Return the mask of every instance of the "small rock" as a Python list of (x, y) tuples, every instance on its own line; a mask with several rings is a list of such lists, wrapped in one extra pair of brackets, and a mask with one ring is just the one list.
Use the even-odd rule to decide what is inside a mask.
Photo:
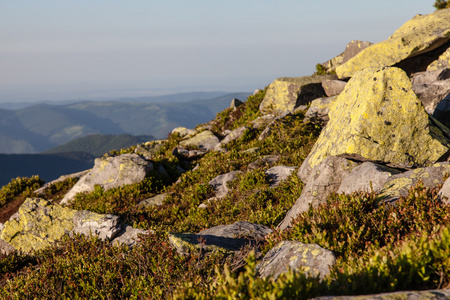
[(281, 156), (279, 155), (266, 155), (264, 156), (259, 158), (253, 162), (248, 165), (248, 170), (254, 170), (258, 168), (268, 166), (269, 168), (272, 167), (280, 160)]
[(231, 108), (236, 108), (243, 104), (244, 103), (240, 100), (236, 98), (233, 98), (230, 105)]
[(206, 229), (198, 233), (200, 235), (211, 235), (220, 237), (233, 238), (247, 238), (255, 240), (262, 240), (269, 234), (273, 232), (273, 230), (266, 226), (247, 222), (242, 221), (229, 225), (221, 225)]
[(296, 169), (296, 167), (280, 166), (275, 166), (265, 171), (265, 173), (269, 182), (269, 188), (273, 188), (277, 186), (283, 181), (287, 179)]
[(137, 204), (146, 207), (159, 206), (163, 204), (168, 194), (166, 193), (162, 194), (160, 194), (150, 198), (143, 200)]
[(325, 80), (322, 82), (322, 86), (324, 90), (327, 97), (332, 97), (341, 94), (345, 87), (347, 83), (347, 82), (339, 80)]
[(209, 185), (213, 187), (215, 194), (215, 198), (219, 199), (224, 197), (228, 194), (229, 190), (228, 186), (227, 188), (227, 183), (232, 181), (236, 179), (238, 174), (241, 172), (239, 171), (233, 171), (228, 173), (220, 175), (209, 181)]

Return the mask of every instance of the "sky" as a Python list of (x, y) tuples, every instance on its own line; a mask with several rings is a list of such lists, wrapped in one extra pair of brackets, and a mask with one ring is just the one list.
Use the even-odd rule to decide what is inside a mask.
[(30, 102), (76, 100), (96, 100), (157, 95), (192, 91), (211, 91), (250, 92), (264, 87), (278, 77), (296, 77), (313, 74), (317, 63), (324, 62), (342, 52), (351, 40), (381, 41), (389, 37), (397, 28), (417, 14), (427, 14), (434, 11), (433, 0), (271, 0), (166, 0), (162, 1), (146, 0), (82, 0), (72, 1), (26, 0), (14, 1), (0, 0), (0, 102)]

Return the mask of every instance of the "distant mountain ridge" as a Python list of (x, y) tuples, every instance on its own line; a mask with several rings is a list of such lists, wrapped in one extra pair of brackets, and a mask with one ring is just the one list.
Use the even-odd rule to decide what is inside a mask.
[[(133, 102), (127, 100), (122, 102), (100, 102), (86, 101), (63, 105), (38, 104), (15, 110), (0, 109), (0, 153), (10, 154), (29, 153), (38, 153), (82, 137), (95, 134), (107, 134), (118, 135), (122, 134), (139, 135), (150, 135), (156, 138), (164, 138), (173, 128), (182, 126), (191, 128), (214, 117), (216, 113), (229, 106), (232, 98), (246, 99), (249, 93), (240, 93), (206, 92), (204, 93), (191, 93), (142, 98), (136, 98), (142, 101), (152, 99), (156, 101), (167, 101), (163, 103)], [(208, 96), (217, 96), (207, 100)], [(179, 102), (173, 102), (178, 96)]]

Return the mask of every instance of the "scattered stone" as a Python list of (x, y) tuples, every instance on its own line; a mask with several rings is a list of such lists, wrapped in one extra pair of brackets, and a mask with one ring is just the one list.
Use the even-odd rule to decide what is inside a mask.
[(304, 273), (311, 277), (319, 277), (322, 279), (330, 274), (330, 268), (335, 264), (336, 258), (332, 251), (323, 248), (315, 244), (307, 244), (295, 241), (283, 241), (270, 250), (256, 267), (256, 269), (261, 278), (265, 278), (270, 277), (276, 280), (281, 274), (286, 273), (291, 269), (295, 271)]
[[(397, 64), (408, 73), (412, 73), (425, 70), (428, 64), (444, 52), (448, 47), (442, 46), (449, 42), (450, 36), (450, 10), (439, 10), (435, 12), (427, 15), (417, 15), (411, 20), (407, 22), (396, 31), (387, 40), (373, 44), (348, 61), (336, 67), (336, 72), (339, 78), (348, 78), (353, 76), (357, 71), (370, 68), (381, 68), (387, 66), (393, 66)], [(429, 55), (432, 51), (433, 56), (425, 58), (425, 54)]]
[(145, 207), (160, 206), (163, 204), (168, 194), (166, 193), (162, 194), (160, 194), (150, 198), (143, 200), (137, 204)]
[(261, 167), (266, 167), (266, 166), (270, 168), (272, 167), (280, 160), (281, 156), (279, 155), (266, 155), (264, 156), (259, 158), (253, 162), (248, 165), (248, 170), (254, 170)]
[(260, 134), (258, 137), (258, 140), (261, 141), (262, 141), (269, 137), (272, 133), (272, 126), (269, 124)]
[(256, 119), (252, 121), (252, 127), (259, 130), (260, 129), (267, 126), (267, 125), (271, 123), (275, 120), (276, 116), (272, 114), (269, 114), (258, 117), (257, 119)]
[(243, 126), (242, 126), (228, 133), (224, 139), (218, 144), (217, 143), (216, 148), (220, 148), (232, 141), (236, 140), (242, 137), (247, 130), (250, 130), (250, 128)]
[(157, 141), (153, 141), (147, 142), (143, 144), (138, 145), (135, 150), (135, 153), (144, 157), (147, 159), (150, 159), (160, 152), (163, 148), (166, 141), (164, 140), (155, 140)]
[(304, 118), (304, 122), (309, 122), (323, 126), (324, 126), (328, 123), (329, 119), (328, 115), (331, 107), (333, 106), (337, 99), (337, 95), (332, 97), (324, 98), (319, 98), (312, 101), (310, 107), (306, 113)]
[(215, 198), (219, 199), (225, 197), (228, 193), (230, 189), (227, 187), (227, 183), (232, 181), (236, 179), (238, 174), (241, 172), (239, 171), (231, 171), (231, 172), (224, 174), (220, 175), (209, 181), (209, 185), (213, 187), (215, 194)]
[(130, 247), (132, 247), (136, 245), (138, 241), (139, 237), (139, 235), (145, 235), (150, 233), (154, 233), (153, 231), (149, 231), (141, 229), (136, 229), (129, 225), (125, 225), (120, 233), (118, 233), (114, 240), (113, 239), (112, 245), (117, 245), (124, 244)]
[(242, 151), (242, 153), (250, 153), (250, 154), (254, 153), (258, 153), (261, 149), (260, 147), (252, 147), (254, 148), (250, 148), (246, 150)]
[(401, 299), (410, 300), (420, 299), (427, 300), (442, 300), (450, 298), (450, 289), (441, 289), (437, 290), (410, 291), (401, 291), (389, 293), (376, 294), (368, 295), (346, 296), (327, 296), (312, 298), (312, 300), (397, 300)]
[(395, 169), (371, 162), (365, 162), (360, 165), (354, 168), (348, 175), (344, 177), (340, 186), (336, 193), (340, 194), (342, 193), (346, 194), (350, 194), (357, 191), (373, 192), (379, 193), (382, 189), (387, 180), (393, 175), (400, 173), (400, 171)]
[(74, 227), (72, 231), (74, 233), (82, 234), (88, 236), (92, 235), (97, 236), (101, 239), (110, 241), (120, 232), (122, 228), (121, 223), (118, 216), (113, 215), (109, 214), (104, 215), (95, 213), (90, 211), (76, 211), (73, 217), (73, 221)]
[(347, 154), (359, 156), (371, 161), (391, 162), (403, 168), (431, 165), (435, 162), (449, 150), (449, 143), (439, 128), (433, 125), (421, 102), (411, 89), (411, 83), (405, 72), (397, 68), (385, 68), (381, 70), (366, 69), (359, 72), (350, 80), (344, 92), (338, 98), (329, 113), (330, 120), (323, 130), (310, 153), (300, 168), (300, 179), (308, 178), (313, 168), (318, 165), (328, 156)]
[(308, 104), (315, 99), (325, 95), (322, 85), (322, 81), (329, 79), (336, 79), (334, 75), (316, 76), (309, 76), (293, 78), (284, 77), (276, 79), (274, 82), (269, 85), (264, 98), (260, 105), (260, 111), (264, 114), (270, 114), (279, 115), (284, 112), (293, 110), (300, 105)]
[(221, 225), (206, 229), (198, 233), (198, 235), (208, 235), (229, 238), (244, 238), (256, 240), (263, 240), (265, 237), (273, 232), (273, 230), (266, 226), (242, 221), (233, 224), (227, 225)]
[(230, 105), (230, 108), (234, 108), (234, 109), (238, 107), (244, 103), (240, 100), (236, 98), (233, 98)]
[(296, 169), (296, 167), (280, 166), (276, 166), (271, 168), (266, 171), (265, 172), (266, 175), (269, 183), (269, 187), (272, 188), (277, 187), (280, 183), (288, 178)]
[(136, 154), (124, 154), (114, 157), (96, 158), (94, 168), (81, 178), (64, 197), (61, 202), (61, 204), (67, 204), (74, 199), (77, 193), (90, 192), (94, 191), (94, 185), (100, 185), (105, 190), (129, 184), (141, 182), (153, 168), (152, 163), (142, 158)]
[(193, 129), (189, 129), (184, 127), (176, 127), (178, 128), (174, 128), (171, 133), (173, 134), (177, 134), (176, 133), (180, 135), (181, 138), (195, 135), (197, 132), (197, 131)]
[(339, 95), (344, 89), (347, 83), (347, 82), (339, 80), (325, 80), (322, 82), (322, 86), (324, 90), (327, 97), (331, 97)]
[(212, 131), (208, 130), (204, 130), (191, 138), (184, 140), (180, 142), (180, 146), (185, 147), (197, 147), (201, 150), (210, 150), (214, 148), (219, 142), (219, 139), (214, 135)]
[(300, 214), (308, 210), (310, 206), (315, 207), (322, 203), (326, 203), (328, 196), (337, 191), (341, 184), (344, 177), (349, 174), (359, 164), (343, 157), (329, 156), (322, 163), (315, 167), (311, 173), (311, 175), (305, 178), (300, 176), (302, 174), (298, 174), (301, 180), (306, 183), (301, 195), (297, 200), (293, 207), (289, 210), (285, 217), (277, 228), (283, 230), (290, 226), (293, 220)]
[(391, 176), (385, 184), (384, 183), (383, 189), (380, 194), (380, 198), (384, 199), (385, 202), (391, 202), (397, 200), (401, 196), (407, 196), (409, 189), (413, 186), (420, 180), (422, 181), (425, 187), (433, 188), (444, 183), (444, 179), (446, 175), (450, 175), (450, 163), (446, 162), (440, 162), (428, 167), (416, 169)]

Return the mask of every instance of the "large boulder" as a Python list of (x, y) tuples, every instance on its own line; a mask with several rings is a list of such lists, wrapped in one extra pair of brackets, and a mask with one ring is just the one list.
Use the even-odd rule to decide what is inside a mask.
[(436, 163), (431, 166), (416, 169), (391, 176), (385, 183), (381, 192), (380, 197), (384, 199), (384, 201), (390, 202), (396, 200), (401, 196), (407, 196), (409, 189), (415, 185), (420, 180), (422, 181), (425, 187), (433, 188), (444, 183), (444, 179), (450, 174), (450, 163), (446, 162), (442, 162), (440, 163)]
[(395, 164), (401, 167), (409, 167), (426, 166), (435, 162), (449, 150), (449, 143), (440, 129), (434, 125), (425, 111), (423, 105), (411, 89), (411, 83), (405, 72), (398, 68), (384, 68), (380, 70), (366, 69), (358, 72), (348, 83), (343, 93), (339, 95), (337, 100), (329, 112), (330, 121), (323, 130), (308, 156), (300, 167), (300, 179), (308, 178), (313, 168), (320, 164), (328, 156), (334, 156), (345, 154), (364, 158), (370, 161), (378, 161)]
[(418, 97), (424, 105), (425, 109), (429, 114), (433, 114), (437, 106), (446, 96), (450, 94), (450, 69), (442, 69), (444, 70), (431, 71), (427, 71), (414, 74), (412, 81), (413, 86), (413, 90)]
[(188, 139), (184, 140), (180, 142), (180, 146), (185, 147), (196, 147), (200, 149), (201, 150), (208, 150), (212, 149), (219, 143), (219, 139), (215, 136), (213, 132), (209, 130), (205, 130)]
[[(336, 72), (339, 78), (348, 78), (353, 76), (357, 71), (368, 68), (379, 68), (387, 66), (393, 66), (402, 62), (401, 66), (411, 72), (423, 71), (433, 60), (444, 52), (449, 47), (444, 45), (449, 42), (450, 36), (450, 10), (446, 9), (437, 11), (427, 15), (418, 15), (403, 25), (391, 36), (386, 40), (376, 43), (365, 49), (347, 62), (340, 65), (336, 68)], [(433, 56), (425, 58), (423, 54), (435, 50)], [(406, 61), (409, 57), (411, 59)]]
[(37, 198), (28, 198), (20, 207), (17, 213), (10, 218), (4, 225), (1, 235), (1, 239), (18, 250), (20, 249), (25, 252), (43, 249), (49, 246), (53, 243), (59, 240), (65, 235), (76, 233), (88, 235), (94, 235), (105, 240), (112, 240), (122, 229), (121, 224), (117, 216), (100, 214), (87, 211), (79, 211), (64, 207), (58, 204), (54, 204), (46, 200)]
[(346, 62), (350, 59), (357, 55), (360, 52), (371, 45), (372, 45), (372, 43), (367, 41), (363, 41), (355, 40), (347, 44), (345, 50), (340, 54), (334, 58), (322, 64), (323, 68), (324, 66), (328, 73), (329, 72), (335, 71), (336, 67)]
[(291, 269), (298, 272), (301, 272), (313, 277), (319, 276), (322, 279), (330, 273), (330, 268), (335, 264), (336, 258), (332, 251), (323, 248), (315, 244), (307, 244), (296, 241), (283, 241), (277, 245), (268, 252), (257, 266), (256, 269), (259, 275), (264, 278), (270, 277), (276, 280), (281, 274), (286, 273)]
[(329, 156), (320, 164), (313, 169), (312, 175), (307, 178), (300, 177), (301, 180), (306, 183), (301, 195), (297, 200), (293, 207), (289, 210), (282, 222), (278, 225), (278, 229), (283, 230), (290, 226), (293, 220), (300, 214), (308, 210), (310, 206), (315, 207), (322, 203), (326, 203), (328, 197), (339, 188), (344, 177), (350, 173), (354, 168), (358, 166), (358, 163), (342, 157)]
[(82, 177), (64, 197), (61, 202), (61, 204), (67, 204), (74, 199), (77, 193), (90, 192), (94, 191), (94, 186), (99, 185), (106, 190), (122, 186), (127, 184), (131, 184), (141, 182), (153, 168), (152, 163), (142, 158), (136, 154), (124, 154), (114, 157), (96, 158), (94, 168), (88, 173)]
[(279, 78), (269, 85), (264, 98), (259, 107), (260, 111), (264, 114), (270, 114), (279, 115), (287, 111), (292, 111), (297, 107), (308, 103), (317, 98), (325, 96), (324, 90), (322, 86), (322, 81), (337, 78), (333, 75), (327, 75), (325, 76), (309, 76), (290, 78), (292, 77), (287, 77)]

